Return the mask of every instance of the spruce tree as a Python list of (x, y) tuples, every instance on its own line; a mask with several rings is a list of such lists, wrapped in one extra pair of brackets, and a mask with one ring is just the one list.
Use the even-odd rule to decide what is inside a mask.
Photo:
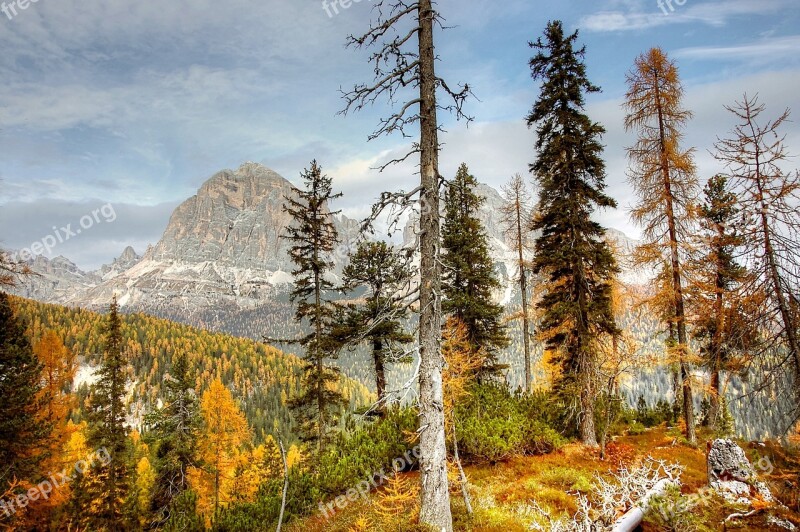
[(475, 351), (483, 349), (486, 355), (483, 367), (479, 371), (479, 377), (495, 375), (505, 367), (497, 363), (497, 352), (509, 345), (506, 328), (502, 321), (503, 308), (492, 301), (492, 292), (501, 286), (494, 273), (494, 264), (490, 255), (487, 235), (477, 214), (485, 199), (476, 193), (477, 181), (470, 173), (466, 164), (462, 164), (453, 180), (447, 183), (444, 202), (444, 220), (442, 230), (442, 270), (443, 312), (454, 317), (466, 327), (468, 341)]
[(565, 37), (562, 22), (556, 21), (548, 24), (544, 37), (529, 45), (538, 52), (530, 61), (533, 79), (541, 82), (541, 93), (527, 119), (529, 128), (535, 126), (538, 137), (536, 143), (537, 160), (529, 167), (540, 187), (538, 213), (531, 227), (540, 233), (535, 245), (534, 273), (543, 275), (547, 281), (545, 292), (537, 306), (542, 311), (541, 334), (562, 371), (555, 388), (566, 395), (575, 394), (579, 397), (580, 419), (579, 425), (580, 437), (585, 444), (596, 445), (594, 410), (597, 364), (592, 344), (601, 334), (617, 334), (611, 303), (611, 279), (618, 269), (608, 244), (604, 241), (605, 229), (591, 218), (598, 208), (616, 207), (615, 201), (605, 194), (605, 164), (601, 156), (603, 148), (600, 139), (605, 130), (586, 115), (584, 95), (601, 91), (587, 79), (584, 61), (585, 48), (575, 49), (578, 32)]
[(711, 386), (707, 424), (714, 428), (720, 420), (721, 372), (728, 369), (736, 354), (746, 350), (753, 342), (755, 330), (750, 326), (744, 312), (747, 306), (742, 300), (740, 292), (748, 272), (736, 259), (737, 249), (743, 245), (741, 233), (738, 229), (739, 213), (736, 196), (729, 190), (727, 177), (715, 176), (709, 180), (704, 190), (705, 200), (700, 207), (700, 222), (703, 229), (699, 237), (698, 248), (701, 254), (694, 269), (697, 273), (697, 279), (692, 291), (697, 322), (693, 336), (700, 341), (702, 362), (710, 372)]
[(104, 353), (97, 381), (90, 390), (88, 418), (91, 428), (86, 442), (92, 450), (104, 449), (110, 457), (110, 462), (103, 467), (94, 469), (88, 477), (87, 490), (90, 495), (90, 506), (84, 509), (88, 528), (99, 530), (123, 530), (123, 506), (128, 490), (128, 448), (125, 401), (128, 366), (124, 350), (124, 342), (118, 304), (114, 295), (106, 324)]
[(163, 407), (149, 415), (147, 421), (158, 444), (156, 455), (156, 475), (155, 488), (151, 501), (151, 509), (154, 513), (156, 524), (163, 524), (169, 519), (175, 498), (189, 488), (188, 475), (189, 467), (195, 465), (196, 457), (196, 440), (200, 422), (198, 399), (194, 387), (194, 383), (189, 370), (188, 360), (185, 353), (180, 353), (176, 357), (168, 374), (164, 376), (162, 387), (164, 398)]
[(52, 429), (52, 422), (40, 420), (37, 415), (40, 406), (39, 395), (42, 366), (35, 355), (23, 325), (14, 314), (7, 294), (0, 292), (0, 465), (0, 493), (4, 492), (7, 486), (15, 480), (36, 480), (37, 466), (43, 456), (34, 450), (41, 446), (41, 441), (49, 435)]
[(338, 354), (338, 343), (331, 333), (336, 310), (334, 303), (326, 297), (326, 292), (331, 292), (334, 287), (328, 275), (334, 266), (330, 258), (338, 241), (338, 235), (333, 222), (334, 213), (329, 210), (329, 203), (342, 195), (332, 193), (332, 179), (323, 174), (316, 161), (312, 161), (310, 169), (306, 169), (301, 175), (306, 188), (297, 191), (297, 197), (286, 197), (285, 211), (294, 219), (285, 237), (291, 242), (289, 253), (295, 267), (293, 273), (296, 282), (290, 295), (292, 302), (296, 304), (295, 321), (310, 326), (310, 332), (298, 341), (304, 349), (305, 366), (302, 393), (290, 402), (300, 426), (303, 440), (310, 443), (315, 443), (317, 452), (321, 451), (328, 438), (328, 434), (337, 414), (344, 402), (342, 394), (333, 388), (339, 382), (339, 369), (326, 364), (326, 360), (334, 359)]
[(361, 242), (343, 273), (343, 289), (348, 292), (362, 287), (367, 289), (363, 304), (351, 304), (344, 309), (335, 329), (335, 336), (348, 345), (367, 342), (371, 345), (379, 405), (383, 406), (386, 395), (386, 364), (402, 362), (407, 358), (403, 346), (412, 342), (414, 338), (404, 330), (401, 321), (407, 319), (408, 313), (405, 305), (396, 299), (410, 284), (413, 271), (408, 260), (385, 242)]

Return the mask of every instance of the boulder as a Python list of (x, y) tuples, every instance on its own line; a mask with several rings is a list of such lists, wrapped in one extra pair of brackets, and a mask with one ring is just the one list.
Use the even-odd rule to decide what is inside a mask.
[(754, 497), (759, 497), (767, 502), (773, 502), (774, 500), (766, 484), (758, 481), (754, 470), (741, 447), (731, 440), (725, 439), (718, 439), (709, 444), (707, 459), (708, 482), (711, 488), (716, 490), (729, 501), (733, 502), (749, 504)]

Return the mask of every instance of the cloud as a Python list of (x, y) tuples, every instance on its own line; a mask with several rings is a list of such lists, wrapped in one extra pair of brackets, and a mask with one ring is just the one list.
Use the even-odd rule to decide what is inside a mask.
[(672, 54), (677, 58), (681, 58), (697, 60), (707, 60), (750, 61), (755, 60), (773, 62), (784, 61), (788, 59), (796, 59), (800, 48), (800, 35), (769, 38), (761, 41), (742, 45), (722, 46), (706, 46), (683, 48), (677, 50)]
[[(35, 203), (11, 202), (3, 204), (0, 216), (0, 234), (4, 235), (0, 246), (6, 249), (17, 250), (28, 248), (52, 235), (61, 237), (48, 255), (50, 258), (63, 255), (84, 269), (91, 270), (116, 258), (126, 246), (131, 245), (139, 254), (143, 253), (148, 244), (157, 242), (166, 227), (170, 215), (177, 205), (173, 202), (149, 206), (115, 203), (108, 206), (108, 202), (98, 199), (73, 202), (50, 200), (40, 200)], [(81, 219), (87, 216), (93, 217), (92, 223), (85, 222), (86, 229), (81, 229)], [(68, 226), (70, 231), (75, 234), (66, 239), (61, 229)]]
[(732, 18), (750, 16), (761, 16), (776, 13), (793, 7), (793, 0), (762, 0), (757, 2), (750, 0), (731, 0), (704, 2), (697, 0), (663, 0), (658, 3), (654, 0), (646, 5), (653, 5), (653, 10), (642, 11), (640, 4), (627, 3), (627, 10), (606, 10), (583, 17), (578, 26), (592, 32), (613, 32), (643, 30), (665, 26), (697, 23), (716, 27), (725, 26)]

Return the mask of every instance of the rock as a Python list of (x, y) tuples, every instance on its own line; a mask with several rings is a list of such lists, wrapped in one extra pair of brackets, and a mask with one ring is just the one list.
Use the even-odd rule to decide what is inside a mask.
[(786, 520), (780, 518), (773, 515), (767, 516), (767, 524), (777, 527), (792, 531), (798, 529), (792, 523)]
[(757, 496), (767, 502), (773, 502), (774, 498), (766, 484), (757, 480), (755, 472), (741, 447), (731, 440), (716, 439), (709, 447), (707, 459), (707, 466), (709, 485), (716, 490), (728, 501), (745, 504), (750, 504), (752, 499)]

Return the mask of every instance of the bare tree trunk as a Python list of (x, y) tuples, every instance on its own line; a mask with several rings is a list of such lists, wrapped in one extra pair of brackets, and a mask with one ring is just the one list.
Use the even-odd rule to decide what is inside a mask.
[(518, 191), (515, 203), (517, 228), (517, 246), (519, 266), (519, 281), (522, 304), (523, 335), (524, 357), (525, 383), (525, 392), (530, 394), (532, 381), (532, 375), (530, 351), (529, 313), (528, 309), (527, 288), (527, 279), (526, 275), (523, 248), (522, 206)]
[(288, 467), (285, 450), (281, 439), (279, 442), (284, 471), (284, 482), (282, 494), (282, 498), (281, 505), (277, 527), (275, 532), (281, 532), (282, 525), (284, 514), (286, 502), (288, 487)]
[[(770, 279), (775, 293), (789, 348), (795, 362), (796, 380), (800, 381), (800, 347), (797, 336), (796, 327), (784, 293), (784, 289), (779, 272), (769, 227), (769, 222), (767, 217), (768, 207), (764, 201), (764, 193), (760, 174), (757, 178), (761, 204), (761, 221), (764, 243), (765, 257), (768, 262)], [(755, 165), (758, 169), (759, 161), (757, 156)]]
[(420, 222), (420, 283), (420, 321), (419, 328), (420, 360), (419, 391), (421, 499), (420, 523), (434, 527), (438, 531), (453, 532), (447, 472), (442, 374), (444, 360), (441, 351), (441, 280), (439, 260), (440, 228), (438, 154), (439, 147), (436, 96), (435, 57), (433, 41), (434, 12), (430, 0), (419, 0), (419, 8), (420, 112), (420, 138), (422, 202)]
[(467, 512), (470, 515), (474, 512), (471, 504), (471, 499), (468, 490), (468, 482), (460, 460), (458, 448), (456, 429), (454, 420), (453, 419), (452, 429), (454, 457), (459, 473), (462, 495), (464, 499)]

